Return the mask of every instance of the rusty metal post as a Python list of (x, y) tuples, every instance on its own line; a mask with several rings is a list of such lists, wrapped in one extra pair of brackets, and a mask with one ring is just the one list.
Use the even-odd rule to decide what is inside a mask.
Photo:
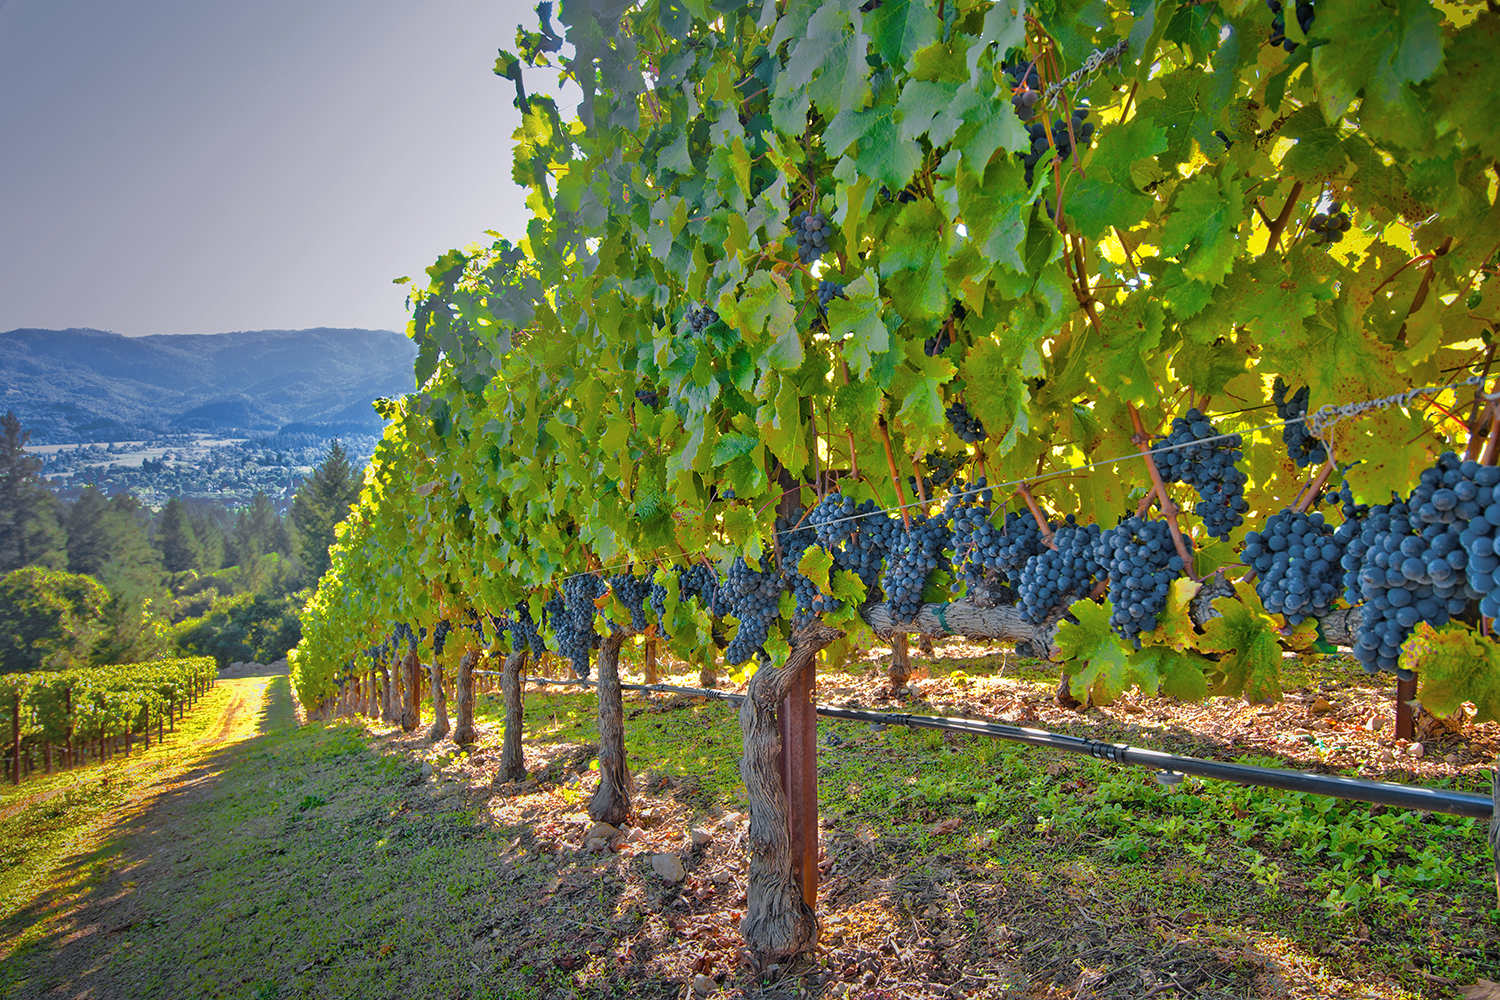
[(817, 788), (817, 719), (814, 698), (814, 667), (804, 671), (778, 709), (777, 720), (782, 743), (781, 773), (788, 800), (788, 823), (792, 855), (797, 860), (795, 869), (805, 903), (815, 911), (818, 891), (818, 834), (819, 826)]
[(1395, 734), (1398, 739), (1409, 740), (1414, 739), (1414, 714), (1411, 702), (1416, 699), (1417, 687), (1415, 678), (1409, 681), (1397, 680)]

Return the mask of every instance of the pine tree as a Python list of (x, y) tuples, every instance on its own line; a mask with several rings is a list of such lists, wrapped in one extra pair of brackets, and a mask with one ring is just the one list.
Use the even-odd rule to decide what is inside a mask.
[(198, 565), (201, 557), (201, 549), (192, 528), (184, 502), (179, 498), (173, 497), (163, 509), (157, 527), (157, 543), (162, 556), (163, 563), (169, 572), (178, 573), (193, 569)]
[(329, 550), (334, 543), (336, 525), (346, 518), (351, 507), (358, 499), (363, 474), (353, 468), (341, 443), (334, 440), (325, 459), (299, 488), (291, 505), (291, 518), (296, 529), (298, 556), (310, 581), (317, 581), (331, 564)]
[(14, 413), (9, 411), (0, 420), (0, 573), (30, 565), (60, 568), (67, 563), (66, 541), (59, 515), (59, 503), (40, 478), (41, 461), (23, 450), (30, 436)]

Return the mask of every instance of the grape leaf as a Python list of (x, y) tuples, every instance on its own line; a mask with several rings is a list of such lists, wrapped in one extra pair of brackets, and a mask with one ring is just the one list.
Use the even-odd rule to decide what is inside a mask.
[(1220, 661), (1211, 668), (1213, 673), (1210, 692), (1217, 695), (1241, 695), (1251, 703), (1281, 700), (1280, 676), (1281, 650), (1277, 637), (1275, 622), (1265, 613), (1252, 587), (1236, 587), (1237, 596), (1219, 597), (1211, 605), (1220, 615), (1206, 622), (1197, 644), (1200, 651), (1222, 653)]
[(1109, 601), (1099, 604), (1083, 598), (1068, 608), (1078, 622), (1065, 621), (1058, 627), (1055, 642), (1063, 658), (1063, 674), (1069, 678), (1069, 689), (1073, 697), (1086, 704), (1109, 704), (1136, 682), (1139, 675), (1131, 668), (1124, 648), (1108, 624), (1112, 608)]
[(1402, 649), (1401, 666), (1417, 672), (1418, 685), (1417, 698), (1425, 709), (1437, 715), (1450, 715), (1460, 711), (1465, 701), (1473, 702), (1477, 710), (1474, 722), (1500, 721), (1500, 645), (1479, 635), (1466, 625), (1453, 621), (1439, 629), (1420, 621)]

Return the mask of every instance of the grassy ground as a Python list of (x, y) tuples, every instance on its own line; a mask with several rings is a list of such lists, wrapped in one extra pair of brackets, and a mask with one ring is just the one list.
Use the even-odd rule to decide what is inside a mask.
[[(376, 725), (295, 724), (285, 676), (221, 682), (175, 743), (110, 775), (47, 778), (0, 802), (0, 856), (25, 859), (0, 871), (0, 992), (13, 997), (369, 997), (538, 998), (707, 996), (934, 997), (1453, 997), (1480, 978), (1500, 978), (1500, 918), (1482, 832), (1474, 822), (1190, 780), (1173, 792), (1145, 772), (973, 738), (821, 720), (819, 773), (824, 855), (818, 951), (786, 967), (753, 971), (738, 950), (745, 875), (738, 727), (728, 707), (683, 698), (627, 701), (627, 728), (635, 822), (607, 851), (584, 850), (585, 806), (595, 782), (591, 694), (527, 695), (527, 781), (494, 785), (500, 730), (496, 698), (480, 697), (481, 745), (472, 756)], [(1402, 778), (1411, 759), (1346, 766), (1338, 754), (1382, 752), (1370, 731), (1337, 720), (1389, 697), (1332, 661), (1299, 679), (1283, 719), (1240, 704), (1183, 706), (1146, 699), (1082, 717), (1051, 705), (1054, 676), (1035, 665), (942, 651), (903, 697), (909, 710), (967, 711), (1167, 749), (1302, 766), (1319, 753), (1346, 771)], [(1482, 757), (1497, 734), (1474, 729), (1432, 750), (1425, 781), (1479, 790)], [(820, 677), (820, 701), (876, 704), (880, 679), (859, 670)], [(687, 877), (664, 883), (650, 863), (661, 852), (679, 857)], [(1293, 717), (1298, 698), (1327, 697), (1327, 708)]]

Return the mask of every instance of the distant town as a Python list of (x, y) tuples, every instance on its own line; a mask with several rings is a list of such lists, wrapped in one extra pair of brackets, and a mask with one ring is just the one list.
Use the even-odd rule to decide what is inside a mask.
[[(42, 459), (41, 477), (60, 498), (73, 499), (84, 489), (92, 485), (108, 496), (127, 492), (147, 508), (160, 511), (174, 496), (189, 500), (213, 500), (232, 511), (248, 507), (256, 493), (263, 493), (275, 503), (278, 513), (285, 514), (300, 483), (326, 455), (330, 438), (308, 432), (252, 437), (231, 437), (203, 434), (177, 434), (139, 441), (27, 446), (26, 451)], [(355, 468), (362, 468), (372, 454), (378, 438), (368, 434), (340, 438)]]

